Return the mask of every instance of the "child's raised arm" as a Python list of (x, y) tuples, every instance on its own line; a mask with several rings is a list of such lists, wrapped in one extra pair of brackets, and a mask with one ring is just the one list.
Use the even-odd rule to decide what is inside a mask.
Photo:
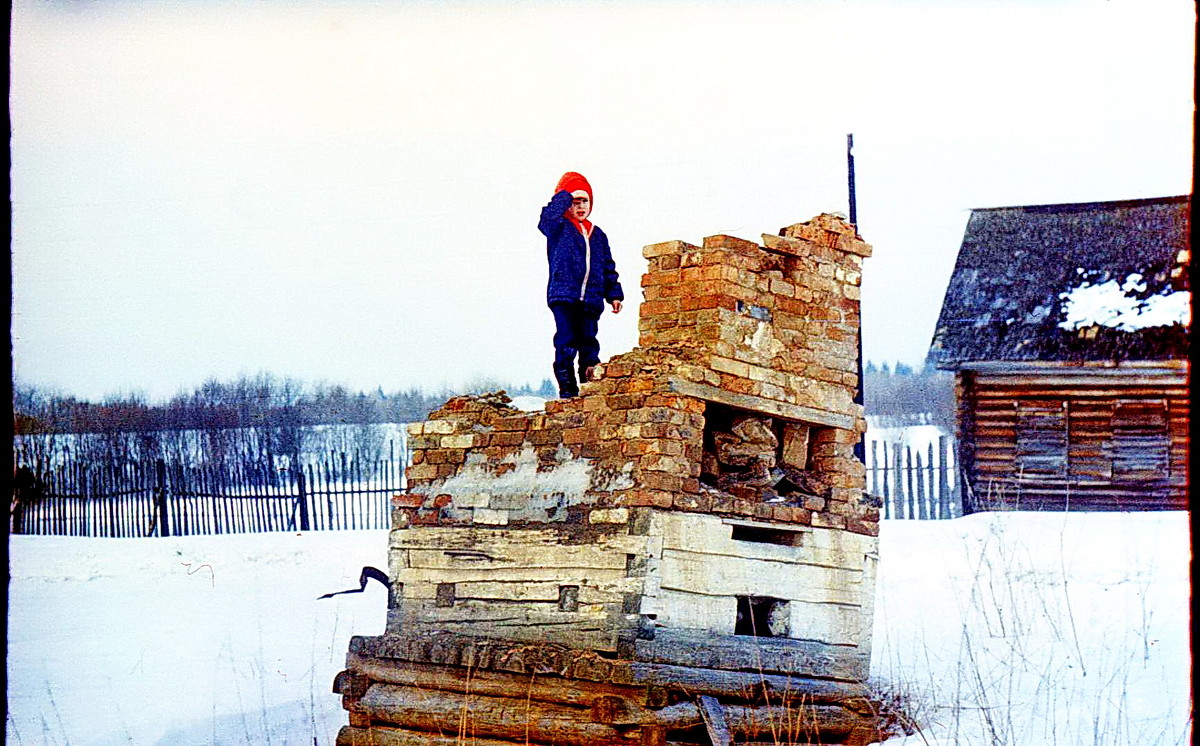
[(555, 194), (547, 205), (542, 208), (538, 227), (540, 232), (549, 237), (553, 233), (560, 231), (567, 221), (565, 214), (572, 203), (572, 194), (564, 190)]

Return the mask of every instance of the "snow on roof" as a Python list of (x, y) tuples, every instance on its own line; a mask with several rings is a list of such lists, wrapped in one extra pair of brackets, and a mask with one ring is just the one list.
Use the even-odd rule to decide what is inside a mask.
[(972, 210), (931, 343), (930, 358), (940, 369), (955, 369), (964, 363), (985, 361), (1102, 362), (1176, 360), (1187, 356), (1189, 347), (1190, 305), (1190, 195), (1154, 199)]
[(1067, 318), (1057, 324), (1059, 328), (1070, 330), (1097, 325), (1111, 327), (1126, 331), (1134, 331), (1152, 327), (1179, 324), (1190, 327), (1190, 291), (1175, 291), (1165, 292), (1142, 299), (1135, 294), (1146, 290), (1146, 286), (1141, 274), (1133, 273), (1122, 283), (1112, 280), (1095, 285), (1085, 282), (1069, 291), (1059, 294)]

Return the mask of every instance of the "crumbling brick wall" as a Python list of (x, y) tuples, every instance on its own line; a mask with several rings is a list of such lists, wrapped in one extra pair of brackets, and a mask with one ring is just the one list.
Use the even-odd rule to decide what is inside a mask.
[[(710, 237), (700, 247), (677, 241), (647, 246), (639, 347), (600, 366), (578, 398), (550, 401), (542, 412), (522, 412), (508, 407), (505, 396), (457, 397), (409, 430), (413, 460), (408, 472), (408, 493), (397, 498), (399, 524), (512, 524), (526, 522), (609, 522), (627, 515), (619, 509), (647, 507), (732, 515), (842, 529), (877, 536), (879, 510), (863, 501), (865, 469), (853, 454), (865, 428), (861, 407), (855, 402), (861, 261), (871, 250), (842, 219), (825, 215), (763, 238), (763, 245), (727, 236)], [(739, 484), (728, 476), (739, 469), (720, 459), (721, 441), (730, 452), (729, 435), (756, 429), (766, 431), (756, 479)]]

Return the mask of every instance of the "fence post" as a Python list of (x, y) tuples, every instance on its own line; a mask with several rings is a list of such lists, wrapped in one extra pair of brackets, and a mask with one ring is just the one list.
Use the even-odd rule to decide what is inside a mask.
[(946, 455), (946, 435), (938, 435), (937, 440), (937, 518), (953, 518), (950, 514), (950, 485)]
[(892, 496), (894, 517), (900, 519), (906, 518), (904, 502), (904, 495), (902, 471), (902, 452), (900, 442), (895, 442), (892, 447), (892, 481), (893, 485)]
[(927, 502), (926, 483), (925, 469), (922, 460), (921, 454), (918, 450), (915, 454), (916, 497), (917, 505), (917, 518), (921, 520), (925, 520), (929, 518)]
[(891, 501), (891, 485), (890, 458), (886, 440), (881, 442), (882, 476), (880, 480), (882, 487), (883, 513), (884, 519), (889, 519), (893, 517), (894, 512)]
[(877, 479), (876, 471), (875, 467), (877, 463), (877, 441), (872, 440), (871, 443), (869, 461), (870, 467), (866, 469), (867, 492), (870, 494), (878, 494)]
[(296, 465), (294, 473), (297, 481), (298, 495), (297, 499), (300, 515), (300, 530), (305, 531), (310, 531), (310, 520), (308, 500), (304, 473), (302, 468)]
[(155, 500), (157, 504), (159, 528), (159, 536), (164, 537), (170, 536), (169, 515), (167, 500), (166, 471), (166, 463), (159, 458), (156, 462), (156, 484)]
[(905, 480), (907, 493), (906, 498), (908, 519), (917, 519), (916, 511), (913, 460), (912, 448), (906, 445), (904, 450)]
[(79, 536), (89, 536), (90, 532), (89, 521), (91, 510), (92, 478), (90, 469), (84, 469), (83, 474), (81, 497), (81, 509), (78, 514), (79, 524)]

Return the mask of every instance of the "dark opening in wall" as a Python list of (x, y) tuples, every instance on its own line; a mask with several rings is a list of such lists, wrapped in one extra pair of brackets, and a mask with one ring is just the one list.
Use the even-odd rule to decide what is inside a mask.
[(788, 637), (790, 633), (790, 617), (789, 602), (783, 599), (761, 596), (737, 596), (737, 616), (734, 635), (765, 637)]
[(565, 585), (559, 587), (558, 609), (561, 611), (570, 612), (578, 611), (579, 605), (579, 585)]
[(802, 546), (802, 532), (785, 530), (764, 527), (734, 524), (731, 527), (731, 538), (736, 541), (773, 544), (785, 546)]
[(706, 405), (700, 476), (701, 484), (730, 494), (738, 499), (775, 501), (793, 499), (799, 496), (823, 496), (828, 486), (820, 474), (819, 443), (829, 439), (831, 428), (778, 418), (752, 411), (738, 409), (711, 402)]
[(706, 407), (700, 482), (746, 499), (755, 499), (774, 482), (772, 471), (776, 468), (779, 444), (774, 417), (710, 403)]

